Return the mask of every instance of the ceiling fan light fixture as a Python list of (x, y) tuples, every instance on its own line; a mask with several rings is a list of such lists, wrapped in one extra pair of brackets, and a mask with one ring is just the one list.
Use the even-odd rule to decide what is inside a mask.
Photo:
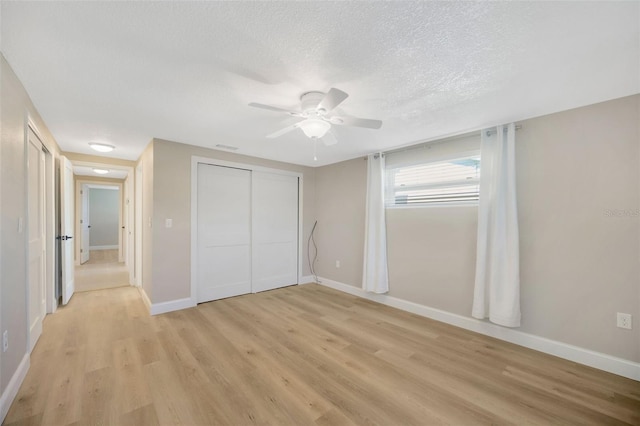
[(308, 119), (298, 124), (299, 126), (307, 137), (314, 139), (322, 138), (328, 131), (331, 127), (330, 123), (320, 119)]
[(89, 143), (89, 146), (96, 151), (104, 153), (113, 151), (116, 148), (113, 146), (108, 144), (92, 142), (93, 143)]

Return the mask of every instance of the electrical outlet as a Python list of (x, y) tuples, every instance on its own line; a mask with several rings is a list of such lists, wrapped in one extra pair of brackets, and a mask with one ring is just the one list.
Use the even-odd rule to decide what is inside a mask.
[(340, 268), (341, 265), (339, 260), (336, 260), (335, 265), (336, 268)]
[(3, 332), (2, 345), (3, 352), (6, 352), (8, 349), (9, 344), (8, 337), (8, 330), (6, 330)]
[(631, 314), (621, 313), (617, 313), (617, 327), (625, 329), (632, 329), (632, 316)]

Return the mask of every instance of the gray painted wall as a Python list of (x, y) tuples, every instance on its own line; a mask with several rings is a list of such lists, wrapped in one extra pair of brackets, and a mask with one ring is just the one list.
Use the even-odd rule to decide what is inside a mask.
[(119, 223), (120, 189), (89, 188), (89, 222), (91, 226), (90, 233), (90, 246), (117, 246), (119, 237)]
[[(520, 224), (522, 331), (558, 341), (637, 362), (640, 358), (640, 220), (637, 212), (640, 207), (640, 94), (524, 121), (516, 136), (518, 207)], [(431, 207), (387, 210), (387, 218), (390, 295), (453, 313), (470, 317), (475, 269), (477, 207)], [(361, 287), (366, 183), (366, 162), (361, 158), (316, 169), (317, 238), (319, 249), (317, 275), (357, 287)], [(616, 327), (616, 311), (634, 315), (634, 330), (624, 330)], [(610, 211), (631, 212), (620, 216), (611, 216)], [(341, 260), (341, 268), (335, 268), (335, 260)]]
[[(162, 140), (155, 139), (142, 156), (147, 159), (143, 166), (145, 192), (151, 185), (153, 194), (145, 203), (152, 205), (153, 219), (153, 228), (147, 228), (149, 218), (145, 212), (144, 220), (145, 230), (152, 234), (149, 238), (144, 240), (143, 251), (149, 255), (143, 254), (144, 262), (150, 269), (144, 266), (143, 280), (152, 288), (152, 293), (147, 292), (147, 284), (144, 288), (152, 303), (156, 303), (190, 297), (191, 263), (191, 156), (199, 156), (233, 162), (249, 164), (303, 173), (303, 254), (306, 254), (306, 240), (315, 219), (314, 169), (295, 165), (204, 148)], [(163, 225), (168, 217), (174, 220), (172, 228), (167, 228)], [(303, 263), (303, 275), (310, 274), (305, 257)]]

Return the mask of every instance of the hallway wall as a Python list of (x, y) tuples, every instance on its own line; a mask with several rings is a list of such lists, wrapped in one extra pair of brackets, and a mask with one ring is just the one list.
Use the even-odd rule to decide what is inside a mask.
[(90, 231), (89, 245), (91, 250), (100, 249), (117, 248), (119, 240), (119, 223), (120, 189), (98, 188), (89, 188), (89, 222), (91, 226)]
[[(28, 117), (35, 123), (40, 137), (47, 150), (51, 153), (58, 169), (59, 147), (32, 102), (24, 87), (4, 57), (0, 54), (0, 176), (0, 195), (2, 210), (0, 221), (0, 330), (9, 332), (9, 348), (5, 353), (0, 352), (0, 390), (3, 394), (0, 420), (6, 411), (5, 403), (10, 404), (6, 392), (12, 392), (6, 388), (15, 374), (22, 374), (22, 369), (28, 365), (27, 350), (28, 341), (27, 306), (26, 246), (27, 242), (25, 162), (25, 135)], [(55, 173), (46, 177), (49, 182), (55, 179)]]

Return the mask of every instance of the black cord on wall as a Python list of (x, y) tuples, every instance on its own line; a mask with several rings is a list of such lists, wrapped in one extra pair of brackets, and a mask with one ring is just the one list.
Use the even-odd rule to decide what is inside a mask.
[[(307, 251), (309, 266), (310, 270), (313, 275), (316, 282), (319, 282), (318, 278), (315, 272), (314, 265), (316, 261), (318, 252), (316, 243), (314, 237), (314, 232), (316, 228), (318, 222), (316, 220), (311, 231), (308, 241), (307, 247)], [(313, 244), (314, 250), (314, 256), (312, 261), (310, 252), (311, 248), (311, 244)]]

